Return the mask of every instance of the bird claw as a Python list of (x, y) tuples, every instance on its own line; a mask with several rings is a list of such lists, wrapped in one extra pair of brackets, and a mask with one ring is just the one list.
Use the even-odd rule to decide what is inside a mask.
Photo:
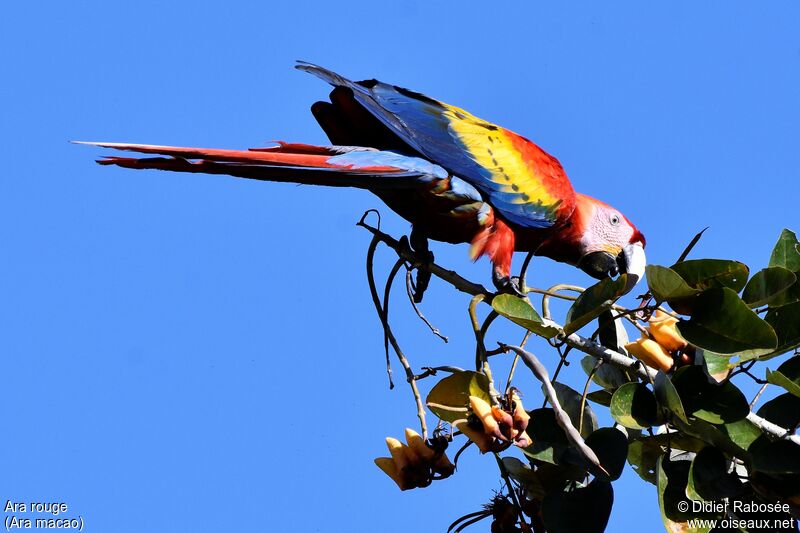
[(423, 299), (424, 294), (428, 287), (431, 277), (431, 273), (426, 270), (417, 269), (416, 281), (414, 286), (413, 295), (414, 303), (421, 303)]
[(499, 294), (511, 294), (525, 299), (525, 295), (520, 288), (520, 281), (519, 277), (499, 276), (495, 273), (493, 273), (492, 280)]
[(416, 270), (416, 277), (413, 289), (413, 297), (414, 303), (421, 303), (424, 295), (429, 285), (431, 278), (431, 273), (427, 270), (419, 268), (422, 265), (428, 265), (434, 262), (434, 255), (426, 246), (423, 250), (421, 245), (416, 248), (412, 248), (410, 241), (405, 235), (400, 238), (400, 245), (405, 249), (412, 252), (422, 259), (410, 265)]

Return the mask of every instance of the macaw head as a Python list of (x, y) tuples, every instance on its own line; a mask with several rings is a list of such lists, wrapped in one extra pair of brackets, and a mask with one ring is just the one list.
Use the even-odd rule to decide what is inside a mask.
[(576, 266), (594, 278), (601, 279), (625, 273), (629, 275), (627, 293), (644, 275), (646, 260), (644, 249), (646, 242), (642, 233), (618, 210), (600, 201), (582, 194), (577, 194), (575, 210), (572, 217), (573, 229), (580, 257)]

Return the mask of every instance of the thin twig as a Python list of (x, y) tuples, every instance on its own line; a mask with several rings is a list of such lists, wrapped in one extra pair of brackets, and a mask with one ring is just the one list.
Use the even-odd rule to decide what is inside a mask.
[(394, 387), (393, 376), (389, 354), (388, 343), (388, 335), (387, 333), (388, 327), (380, 301), (374, 277), (374, 257), (379, 241), (378, 237), (373, 237), (368, 248), (366, 262), (367, 278), (371, 297), (384, 331), (384, 342), (386, 365), (386, 370), (389, 381), (389, 387), (391, 391)]
[(521, 290), (525, 293), (527, 272), (531, 261), (535, 254), (535, 251), (530, 251), (526, 256), (523, 262), (520, 270), (519, 281), (519, 285)]
[(412, 284), (412, 270), (407, 268), (406, 277), (406, 287), (409, 300), (417, 316), (425, 323), (432, 333), (441, 339), (447, 344), (449, 341), (448, 337), (441, 334), (440, 330), (434, 326), (432, 324), (422, 313), (414, 299)]
[(569, 362), (567, 361), (567, 357), (572, 348), (569, 346), (562, 352), (559, 346), (557, 349), (560, 355), (560, 359), (557, 365), (553, 375), (553, 380), (557, 380), (559, 374), (563, 366), (568, 366)]
[[(519, 356), (515, 353), (506, 383), (505, 393), (507, 396), (510, 392), (512, 380), (519, 360)], [(526, 332), (520, 344), (520, 348), (524, 348), (526, 344), (532, 333), (530, 330), (526, 330)]]
[(581, 287), (567, 284), (557, 284), (544, 291), (531, 291), (543, 294), (542, 299), (542, 305), (543, 317), (549, 319), (551, 318), (549, 302), (550, 297), (556, 297), (568, 300), (577, 300), (577, 297), (570, 297), (563, 295), (558, 295), (558, 291), (567, 290), (582, 293), (585, 289)]
[(556, 392), (549, 378), (547, 370), (532, 353), (528, 352), (521, 348), (516, 346), (505, 345), (505, 347), (517, 353), (532, 372), (537, 379), (542, 383), (545, 393), (548, 398), (555, 413), (556, 420), (565, 432), (568, 439), (584, 456), (589, 462), (602, 471), (607, 474), (609, 473), (604, 469), (594, 451), (588, 447), (577, 429), (575, 428), (567, 414), (560, 405)]
[(384, 233), (378, 229), (369, 225), (362, 218), (357, 225), (366, 229), (376, 238), (394, 250), (403, 259), (412, 264), (418, 264), (420, 268), (428, 271), (433, 275), (448, 283), (459, 291), (473, 295), (482, 294), (486, 297), (486, 301), (490, 302), (494, 294), (481, 285), (469, 281), (453, 271), (447, 270), (433, 262), (429, 263), (412, 250), (407, 247), (401, 246), (399, 241)]
[(518, 500), (515, 488), (511, 481), (509, 474), (498, 453), (495, 451), (494, 456), (497, 462), (501, 475), (505, 482), (510, 494), (520, 522), (527, 525), (524, 519), (524, 515), (519, 500)]
[(494, 390), (493, 380), (491, 370), (489, 366), (485, 345), (483, 339), (484, 325), (487, 329), (489, 324), (496, 318), (497, 314), (494, 310), (489, 314), (483, 324), (479, 324), (477, 315), (476, 306), (487, 298), (482, 294), (477, 294), (471, 300), (468, 308), (471, 322), (476, 340), (476, 371), (483, 373), (488, 378), (490, 391)]
[[(410, 365), (394, 335), (388, 322), (388, 299), (391, 283), (399, 268), (398, 263), (402, 265), (401, 260), (396, 263), (387, 281), (384, 298), (384, 306), (381, 306), (374, 280), (373, 269), (374, 248), (371, 243), (368, 253), (367, 262), (368, 281), (375, 306), (384, 328), (385, 339), (389, 341), (406, 373), (407, 380), (411, 388), (417, 408), (417, 415), (420, 421), (421, 431), (423, 438), (427, 438), (427, 428), (424, 405)], [(387, 368), (390, 373), (390, 388), (394, 388), (391, 378), (391, 370), (389, 366), (387, 350)], [(378, 244), (374, 237), (372, 243)]]
[[(483, 303), (490, 303), (493, 296), (485, 287), (470, 281), (452, 271), (445, 269), (434, 263), (426, 263), (411, 250), (404, 249), (397, 240), (385, 234), (378, 229), (368, 225), (362, 219), (358, 225), (368, 230), (374, 237), (394, 250), (400, 257), (413, 264), (421, 263), (419, 267), (427, 270), (440, 279), (448, 283), (458, 290), (471, 295), (484, 294)], [(562, 338), (561, 342), (573, 348), (598, 358), (612, 365), (629, 370), (643, 379), (651, 381), (656, 377), (656, 371), (641, 364), (638, 360), (599, 345), (574, 333)], [(800, 436), (792, 434), (789, 430), (776, 425), (751, 412), (746, 418), (765, 432), (773, 437), (790, 440), (800, 446)]]
[(594, 375), (598, 370), (602, 366), (603, 362), (601, 359), (597, 359), (596, 363), (588, 375), (583, 392), (581, 397), (580, 408), (579, 422), (578, 431), (582, 433), (583, 427), (584, 412), (586, 404), (587, 394), (588, 396), (588, 390)]
[(759, 399), (760, 397), (766, 389), (768, 387), (769, 383), (764, 383), (760, 388), (752, 400), (749, 405), (751, 411)]
[(436, 376), (438, 371), (443, 371), (447, 372), (454, 373), (464, 372), (464, 369), (455, 366), (443, 365), (445, 366), (429, 367), (422, 367), (423, 372), (413, 377), (416, 380), (420, 380), (430, 376)]
[(403, 263), (403, 259), (398, 259), (392, 268), (387, 278), (384, 289), (382, 309), (383, 314), (382, 321), (384, 324), (384, 342), (387, 359), (388, 357), (389, 333), (391, 330), (389, 323), (389, 303), (391, 288), (395, 277)]

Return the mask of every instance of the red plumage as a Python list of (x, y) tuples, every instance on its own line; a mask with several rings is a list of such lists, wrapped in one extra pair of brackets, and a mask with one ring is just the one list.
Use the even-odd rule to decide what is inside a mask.
[(110, 157), (97, 161), (101, 164), (131, 168), (232, 175), (245, 178), (333, 186), (348, 186), (368, 189), (381, 198), (389, 207), (412, 223), (412, 245), (427, 254), (427, 238), (453, 243), (470, 242), (473, 259), (486, 254), (494, 265), (493, 280), (501, 290), (516, 290), (510, 279), (513, 251), (527, 251), (577, 266), (596, 278), (628, 272), (635, 283), (644, 270), (644, 235), (623, 215), (604, 203), (574, 191), (559, 161), (523, 137), (420, 94), (372, 80), (354, 83), (320, 67), (302, 63), (300, 67), (335, 85), (328, 102), (317, 102), (311, 107), (315, 117), (335, 147), (282, 143), (275, 147), (244, 150), (231, 150), (109, 143), (86, 143), (154, 155), (146, 158)]

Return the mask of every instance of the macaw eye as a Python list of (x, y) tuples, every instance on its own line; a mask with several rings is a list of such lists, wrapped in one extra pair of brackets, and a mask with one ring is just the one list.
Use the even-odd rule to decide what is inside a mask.
[(614, 214), (612, 216), (611, 214), (610, 221), (611, 225), (616, 226), (620, 223), (620, 218), (618, 215)]

